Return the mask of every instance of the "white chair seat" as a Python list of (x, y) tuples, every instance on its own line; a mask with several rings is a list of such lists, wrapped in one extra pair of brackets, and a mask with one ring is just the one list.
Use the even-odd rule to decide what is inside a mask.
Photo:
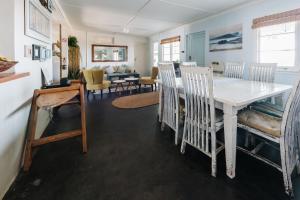
[(280, 138), (281, 134), (281, 130), (280, 132), (282, 119), (265, 114), (264, 113), (253, 110), (248, 110), (248, 109), (238, 114), (238, 122), (251, 128), (257, 129), (258, 130), (271, 136)]

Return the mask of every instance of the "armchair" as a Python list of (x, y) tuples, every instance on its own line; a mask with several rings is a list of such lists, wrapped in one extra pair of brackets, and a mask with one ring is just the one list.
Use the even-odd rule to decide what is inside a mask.
[(89, 95), (90, 91), (100, 90), (101, 92), (101, 98), (103, 94), (103, 89), (109, 89), (109, 94), (110, 92), (110, 88), (111, 82), (106, 80), (104, 80), (104, 70), (84, 70), (83, 72), (86, 83), (87, 95)]
[(140, 80), (139, 89), (141, 89), (141, 85), (151, 85), (151, 88), (153, 92), (153, 84), (155, 87), (155, 91), (156, 89), (156, 84), (155, 80), (157, 79), (158, 73), (158, 67), (152, 67), (152, 71), (151, 76), (147, 77), (141, 77)]

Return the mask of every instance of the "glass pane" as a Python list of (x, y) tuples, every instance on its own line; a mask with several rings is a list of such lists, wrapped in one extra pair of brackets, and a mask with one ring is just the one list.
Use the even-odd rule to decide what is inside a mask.
[(153, 45), (153, 51), (154, 53), (158, 53), (158, 49), (159, 47), (158, 42), (155, 42)]
[(265, 63), (276, 63), (279, 65), (277, 66), (286, 67), (294, 67), (295, 65), (295, 51), (270, 51), (268, 52), (260, 52), (260, 62)]
[(281, 24), (277, 25), (269, 26), (261, 28), (260, 29), (260, 34), (261, 36), (270, 35), (278, 34), (287, 33), (295, 32), (296, 23), (294, 22), (289, 23)]
[(164, 54), (163, 59), (165, 61), (171, 61), (171, 59), (170, 56), (171, 58), (170, 54)]
[(172, 57), (172, 61), (179, 62), (180, 60), (180, 54), (173, 54)]
[(290, 33), (286, 34), (277, 35), (269, 36), (265, 36), (261, 37), (260, 42), (260, 50), (263, 51), (282, 50), (294, 50), (295, 48), (295, 33)]
[(163, 47), (163, 61), (171, 61), (171, 54), (170, 50), (171, 52), (171, 47), (169, 43), (168, 44), (164, 44)]
[(173, 46), (172, 50), (173, 54), (179, 54), (180, 49), (179, 42), (175, 42), (174, 44), (173, 42)]
[(154, 55), (153, 61), (153, 65), (156, 66), (158, 66), (158, 55), (156, 55), (158, 54)]

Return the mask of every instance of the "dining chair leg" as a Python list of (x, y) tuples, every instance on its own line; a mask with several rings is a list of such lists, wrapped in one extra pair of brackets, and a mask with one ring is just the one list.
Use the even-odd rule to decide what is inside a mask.
[(178, 138), (179, 140), (178, 136), (178, 131), (179, 133), (178, 128), (177, 126), (175, 133), (175, 144), (177, 147), (178, 143)]
[(255, 146), (256, 144), (255, 136), (251, 134), (247, 131), (246, 130), (245, 142), (244, 146), (247, 148), (251, 147), (249, 146), (252, 145), (250, 146)]
[(284, 140), (282, 137), (280, 140), (280, 151), (281, 159), (282, 171), (284, 183), (285, 188), (285, 192), (289, 195), (293, 195), (293, 192), (291, 178), (288, 172), (288, 170), (286, 164), (286, 150), (284, 145)]
[(247, 148), (249, 148), (249, 142), (250, 138), (249, 140), (250, 136), (250, 135), (248, 131), (246, 131), (245, 136), (245, 141), (244, 146)]
[(178, 138), (179, 130), (179, 109), (177, 109), (176, 112), (176, 123), (175, 138), (175, 145), (178, 145), (178, 141), (179, 137)]
[(103, 96), (103, 89), (101, 89), (101, 100)]
[(109, 95), (111, 92), (111, 87), (109, 87), (108, 89), (109, 91)]
[(184, 127), (182, 139), (181, 149), (181, 153), (184, 154), (185, 153), (186, 143), (184, 139), (185, 139), (186, 135), (186, 125), (185, 123)]
[(165, 123), (163, 121), (161, 124), (161, 131), (164, 131)]
[(211, 175), (214, 177), (216, 177), (217, 171), (217, 165), (216, 150), (216, 136), (215, 134), (211, 134), (211, 160), (212, 161), (211, 166), (212, 167), (211, 171)]
[(152, 92), (154, 91), (153, 84), (151, 84), (151, 88)]
[(300, 164), (299, 160), (296, 167), (297, 169), (297, 174), (300, 175)]

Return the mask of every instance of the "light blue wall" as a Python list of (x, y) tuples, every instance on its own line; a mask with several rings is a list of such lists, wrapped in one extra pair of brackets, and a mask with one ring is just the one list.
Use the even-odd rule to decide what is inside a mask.
[[(151, 36), (149, 41), (159, 41), (164, 38), (179, 35), (181, 36), (181, 50), (185, 50), (185, 43), (184, 39), (186, 34), (201, 31), (206, 31), (206, 47), (205, 54), (207, 67), (213, 61), (225, 62), (226, 61), (242, 61), (246, 62), (246, 71), (247, 69), (247, 63), (257, 62), (257, 46), (256, 39), (257, 31), (251, 28), (252, 22), (253, 19), (259, 17), (289, 10), (300, 8), (300, 0), (263, 0), (265, 1), (260, 1), (237, 8), (203, 20), (199, 20), (176, 28), (168, 31)], [(216, 52), (209, 52), (208, 45), (208, 39), (209, 32), (222, 28), (225, 28), (237, 24), (243, 24), (243, 49), (239, 50)], [(278, 71), (276, 73), (275, 82), (281, 83), (292, 84), (297, 77), (299, 77), (299, 73), (293, 72), (286, 72)], [(181, 60), (185, 60), (185, 54), (182, 52)]]

